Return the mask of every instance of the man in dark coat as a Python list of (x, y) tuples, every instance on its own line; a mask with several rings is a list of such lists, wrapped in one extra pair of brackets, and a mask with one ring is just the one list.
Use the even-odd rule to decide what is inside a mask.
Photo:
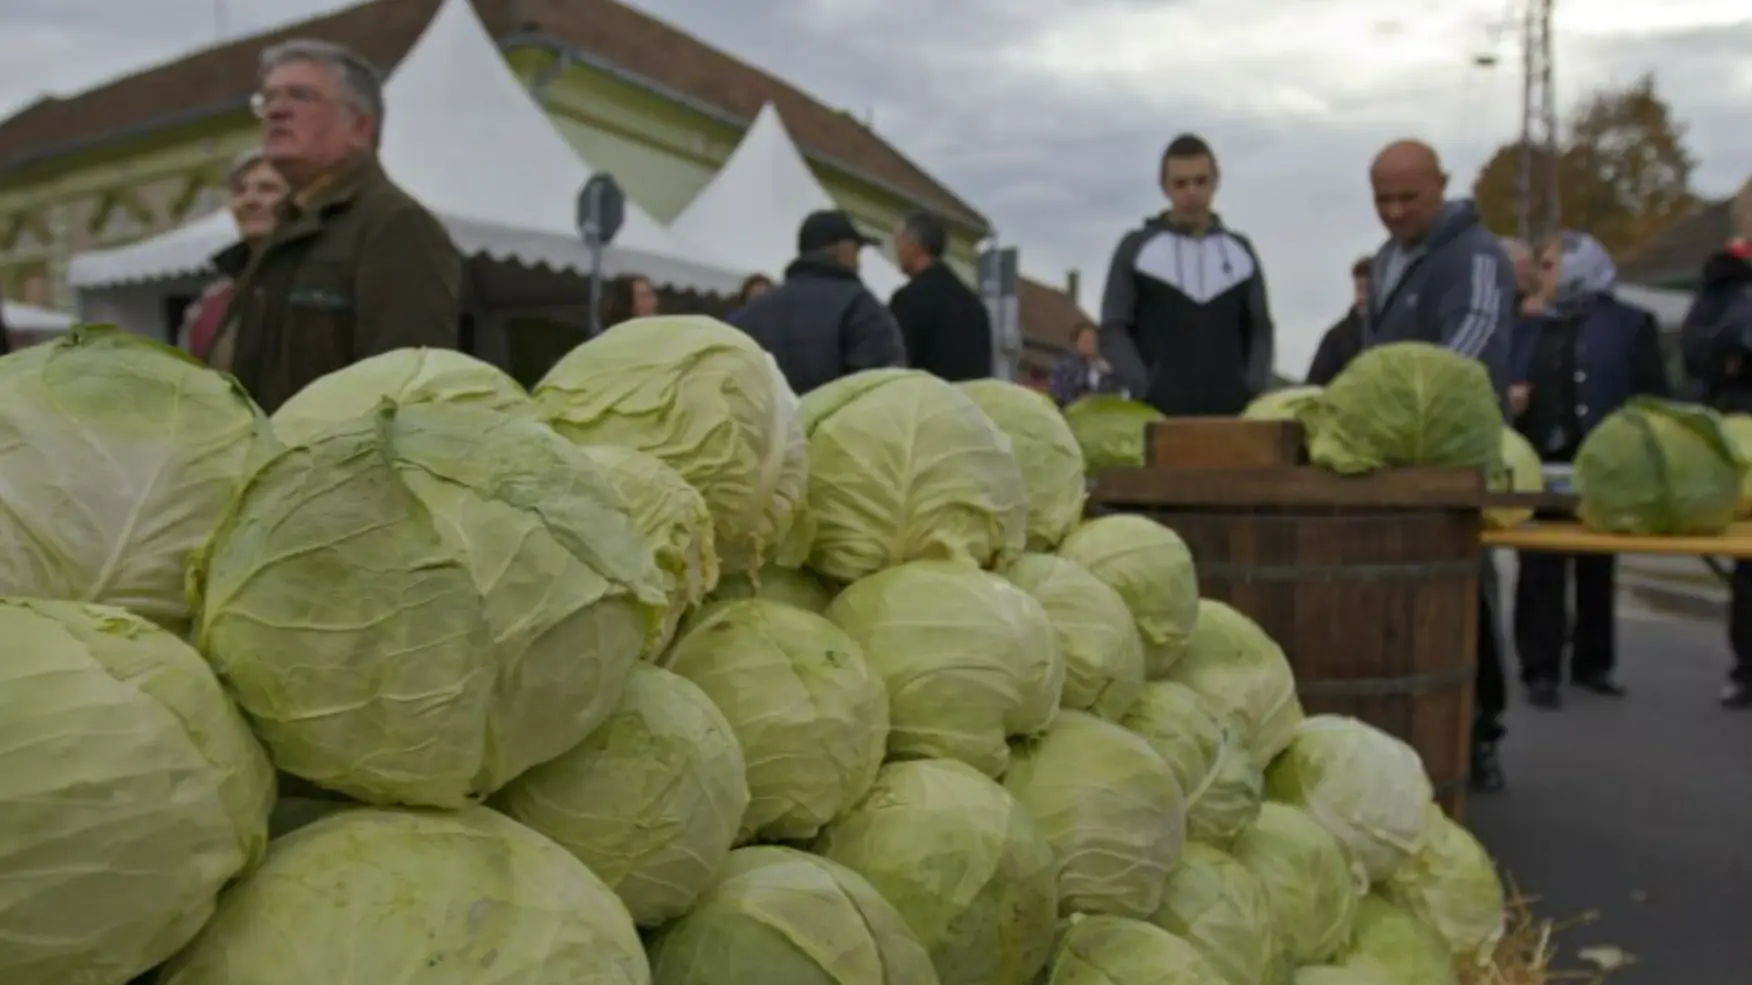
[(773, 357), (793, 390), (800, 395), (861, 370), (905, 366), (906, 353), (899, 328), (892, 315), (859, 279), (859, 253), (874, 241), (860, 232), (848, 215), (839, 211), (819, 211), (806, 217), (798, 232), (798, 258), (786, 267), (783, 283), (752, 300), (734, 316), (732, 323), (754, 338)]
[(1310, 385), (1326, 387), (1361, 351), (1363, 346), (1363, 323), (1369, 295), (1369, 281), (1372, 264), (1372, 257), (1363, 257), (1355, 262), (1351, 269), (1353, 288), (1353, 303), (1342, 318), (1324, 334), (1311, 363), (1305, 382)]
[(896, 256), (909, 281), (894, 293), (888, 305), (902, 332), (909, 366), (951, 382), (988, 378), (994, 374), (992, 325), (985, 303), (944, 261), (948, 237), (942, 222), (932, 215), (921, 212), (908, 216), (892, 234)]

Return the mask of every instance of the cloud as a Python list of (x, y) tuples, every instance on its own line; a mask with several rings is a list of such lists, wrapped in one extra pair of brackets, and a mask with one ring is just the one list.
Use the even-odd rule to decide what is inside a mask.
[[(1111, 248), (1125, 228), (1162, 207), (1153, 172), (1163, 143), (1178, 131), (1198, 131), (1214, 144), (1225, 166), (1219, 208), (1261, 251), (1280, 327), (1280, 369), (1300, 372), (1324, 328), (1347, 304), (1349, 261), (1380, 240), (1366, 185), (1367, 160), (1381, 144), (1414, 135), (1438, 145), (1462, 193), (1486, 157), (1519, 126), (1518, 54), (1504, 0), (1456, 0), (1408, 15), (1401, 0), (834, 0), (632, 0), (638, 6), (859, 116), (991, 218), (1005, 240), (1021, 245), (1025, 270), (1053, 284), (1072, 266), (1083, 270), (1084, 303), (1093, 307)], [(1564, 0), (1556, 20), (1559, 99), (1567, 107), (1590, 90), (1657, 70), (1660, 89), (1690, 128), (1700, 191), (1723, 195), (1752, 172), (1752, 130), (1744, 126), (1744, 94), (1752, 85), (1752, 23), (1740, 0), (1666, 0), (1650, 7), (1611, 0)], [(0, 16), (0, 106), (20, 104), (44, 89), (69, 91), (196, 46), (216, 34), (211, 0), (9, 0)], [(329, 0), (228, 0), (225, 31), (251, 32), (344, 5)], [(1472, 57), (1485, 48), (1500, 56), (1495, 69), (1477, 68)]]

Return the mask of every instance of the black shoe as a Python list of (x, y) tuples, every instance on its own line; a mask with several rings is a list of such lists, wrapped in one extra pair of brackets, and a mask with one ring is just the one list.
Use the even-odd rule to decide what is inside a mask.
[(1620, 685), (1607, 671), (1576, 676), (1572, 679), (1574, 686), (1598, 695), (1619, 698), (1624, 697), (1628, 694), (1627, 689)]
[(1732, 709), (1739, 709), (1752, 708), (1752, 682), (1732, 682), (1723, 692), (1720, 699), (1723, 706)]
[(1561, 694), (1556, 684), (1552, 682), (1538, 681), (1528, 684), (1527, 689), (1527, 696), (1530, 705), (1537, 708), (1549, 710), (1555, 710), (1560, 708), (1562, 704)]
[(1505, 780), (1501, 765), (1496, 743), (1478, 743), (1473, 746), (1469, 776), (1469, 786), (1475, 792), (1486, 793), (1500, 791), (1505, 786)]

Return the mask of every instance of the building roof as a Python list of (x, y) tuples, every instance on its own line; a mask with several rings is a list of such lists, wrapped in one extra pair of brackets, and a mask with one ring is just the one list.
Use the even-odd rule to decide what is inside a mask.
[[(775, 104), (798, 143), (813, 156), (870, 179), (948, 218), (982, 229), (989, 227), (984, 217), (850, 115), (824, 105), (790, 84), (736, 59), (651, 16), (612, 0), (471, 0), (491, 34), (502, 40), (523, 35), (542, 35), (616, 66), (636, 81), (747, 126), (767, 101)], [(0, 172), (107, 139), (121, 139), (182, 121), (241, 108), (257, 85), (257, 55), (264, 46), (295, 37), (320, 38), (347, 45), (388, 73), (399, 62), (437, 10), (440, 0), (372, 0), (338, 12), (196, 52), (179, 60), (151, 67), (70, 97), (39, 99), (0, 124)]]
[(1069, 351), (1073, 333), (1079, 323), (1092, 320), (1065, 291), (1022, 277), (1018, 287), (1019, 313), (1023, 337), (1029, 343)]
[(1705, 260), (1731, 237), (1733, 230), (1733, 199), (1725, 199), (1707, 205), (1673, 225), (1619, 268), (1619, 281), (1656, 286), (1695, 283)]

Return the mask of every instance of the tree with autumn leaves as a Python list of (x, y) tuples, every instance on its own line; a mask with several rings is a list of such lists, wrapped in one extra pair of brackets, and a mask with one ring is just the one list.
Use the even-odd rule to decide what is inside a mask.
[[(1619, 260), (1635, 252), (1699, 206), (1689, 184), (1696, 164), (1685, 143), (1686, 130), (1657, 92), (1653, 75), (1646, 75), (1627, 86), (1595, 92), (1576, 111), (1565, 128), (1557, 160), (1559, 211), (1562, 227), (1589, 232)], [(1517, 175), (1521, 153), (1519, 141), (1501, 146), (1483, 168), (1472, 188), (1484, 224), (1498, 234), (1513, 235), (1517, 226)]]

